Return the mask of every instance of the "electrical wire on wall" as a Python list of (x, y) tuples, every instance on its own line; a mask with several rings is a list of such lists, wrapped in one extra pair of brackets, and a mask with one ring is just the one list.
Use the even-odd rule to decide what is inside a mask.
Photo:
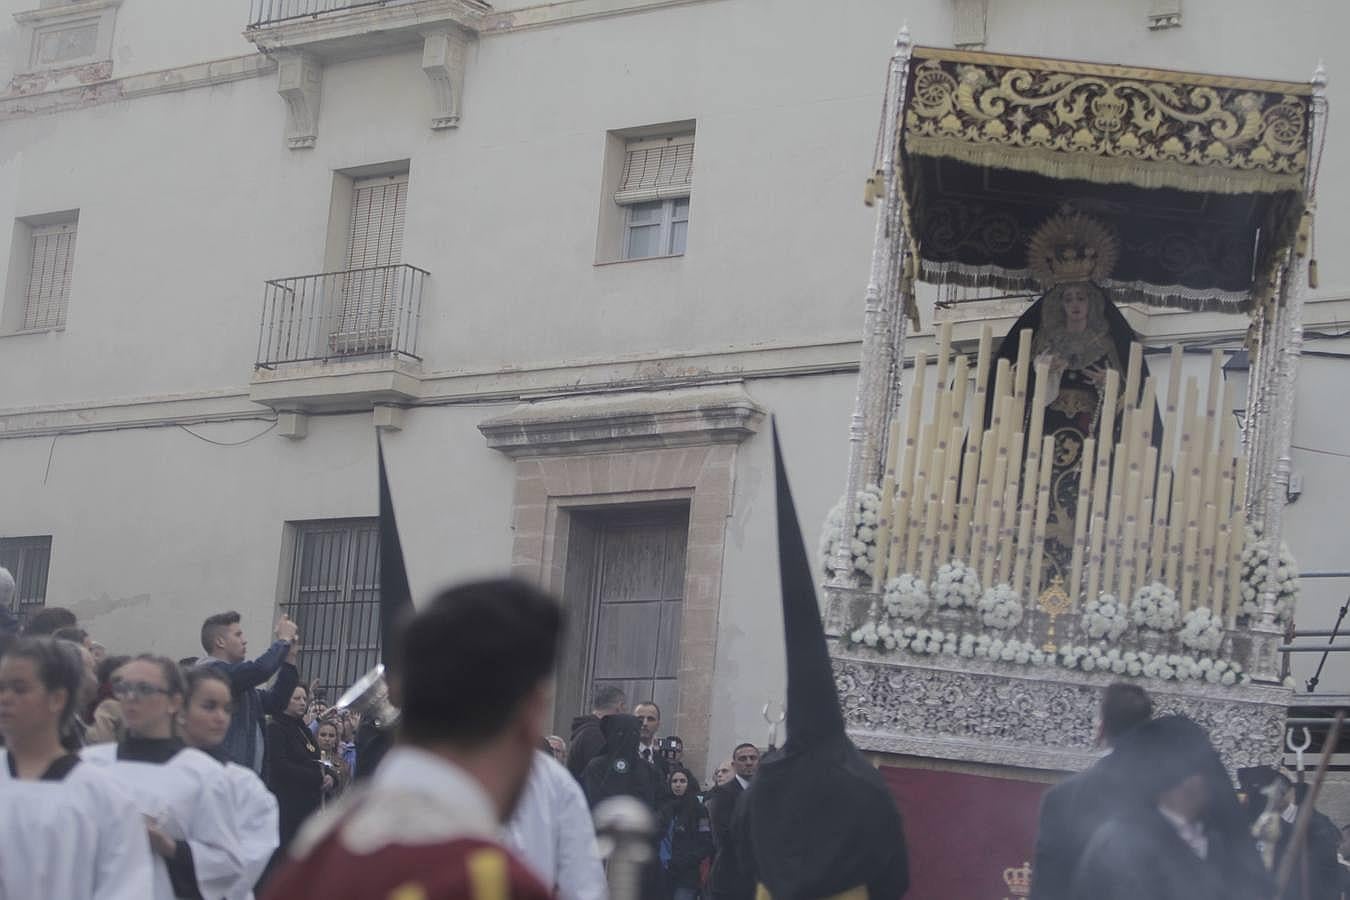
[(269, 425), (252, 436), (236, 441), (222, 441), (210, 438), (197, 433), (187, 426), (181, 424), (177, 426), (180, 430), (198, 439), (213, 445), (225, 447), (232, 447), (245, 445), (267, 434), (276, 428), (278, 424), (278, 420), (272, 420)]

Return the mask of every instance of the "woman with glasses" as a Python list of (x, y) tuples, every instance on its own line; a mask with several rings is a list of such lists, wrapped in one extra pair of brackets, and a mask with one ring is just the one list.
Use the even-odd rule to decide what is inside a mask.
[(174, 733), (175, 720), (183, 705), (184, 689), (182, 674), (173, 659), (145, 654), (134, 658), (114, 673), (114, 692), (122, 707), (126, 737), (119, 743), (88, 746), (82, 752), (83, 760), (106, 770), (107, 774), (126, 788), (144, 816), (155, 865), (153, 899), (234, 897), (246, 869), (235, 832), (232, 791), (223, 767), (201, 751), (189, 748)]
[(178, 720), (184, 742), (210, 756), (223, 766), (232, 791), (232, 808), (243, 866), (238, 885), (231, 897), (252, 898), (254, 887), (262, 876), (279, 843), (278, 808), (276, 799), (252, 770), (229, 761), (223, 750), (223, 744), (234, 712), (229, 679), (217, 668), (206, 666), (197, 666), (184, 671), (186, 691), (183, 709)]
[(26, 638), (9, 645), (0, 659), (0, 732), (7, 746), (0, 750), (0, 897), (120, 898), (146, 898), (151, 891), (152, 877), (147, 837), (131, 800), (112, 782), (65, 750), (61, 739), (73, 723), (84, 667), (73, 644), (45, 638)]

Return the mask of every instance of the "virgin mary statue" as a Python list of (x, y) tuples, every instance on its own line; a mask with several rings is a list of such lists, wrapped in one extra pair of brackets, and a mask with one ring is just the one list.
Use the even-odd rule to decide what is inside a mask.
[[(1035, 396), (1035, 364), (1047, 363), (1050, 381), (1044, 388), (1044, 435), (1054, 437), (1054, 453), (1041, 585), (1031, 586), (1037, 594), (1057, 576), (1068, 582), (1075, 527), (1075, 513), (1086, 438), (1119, 440), (1120, 414), (1110, 423), (1101, 422), (1106, 374), (1111, 369), (1121, 372), (1120, 384), (1124, 383), (1124, 369), (1135, 333), (1098, 282), (1108, 277), (1117, 255), (1114, 235), (1098, 221), (1082, 214), (1058, 214), (1035, 232), (1029, 247), (1029, 269), (1046, 290), (1019, 318), (999, 344), (991, 376), (1000, 357), (1016, 365), (1020, 332), (1032, 330), (1032, 367), (1028, 377), (1027, 397)], [(1141, 371), (1140, 385), (1147, 376), (1146, 367)], [(1028, 417), (1042, 412), (1027, 408)], [(1154, 436), (1162, 432), (1159, 422)]]

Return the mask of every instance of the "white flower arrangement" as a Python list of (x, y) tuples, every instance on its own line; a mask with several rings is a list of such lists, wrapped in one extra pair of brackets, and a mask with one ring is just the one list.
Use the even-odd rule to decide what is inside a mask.
[(926, 614), (931, 604), (928, 587), (922, 579), (909, 573), (904, 573), (887, 582), (883, 600), (888, 616), (905, 621), (917, 621)]
[(939, 567), (931, 588), (932, 600), (938, 609), (946, 608), (957, 609), (976, 606), (981, 598), (982, 592), (978, 574), (974, 568), (959, 560), (953, 560)]
[(996, 636), (985, 634), (971, 637), (969, 656), (988, 659), (992, 661), (1013, 663), (1020, 665), (1044, 665), (1050, 656), (1032, 643), (1011, 638), (1006, 639)]
[[(869, 484), (860, 488), (855, 499), (852, 530), (848, 537), (850, 544), (849, 548), (853, 569), (869, 577), (874, 569), (877, 556), (877, 530), (880, 518), (881, 490), (876, 484)], [(823, 573), (828, 580), (836, 575), (835, 563), (841, 541), (844, 537), (844, 501), (842, 497), (829, 513), (821, 536), (819, 548)]]
[(1055, 653), (1048, 653), (1030, 642), (987, 634), (975, 635), (911, 626), (896, 630), (885, 624), (869, 623), (851, 633), (849, 641), (876, 649), (902, 650), (921, 655), (951, 655), (1020, 665), (1051, 666), (1127, 677), (1196, 682), (1229, 686), (1247, 682), (1249, 678), (1240, 664), (1208, 656), (1188, 656), (1176, 654), (1158, 654), (1097, 645), (1064, 645)]
[(1224, 639), (1224, 629), (1221, 620), (1207, 607), (1198, 607), (1187, 614), (1179, 635), (1181, 643), (1189, 649), (1200, 652), (1212, 653), (1218, 650)]
[(986, 590), (979, 603), (979, 610), (982, 621), (986, 626), (1006, 631), (1020, 624), (1025, 614), (1021, 596), (1008, 583), (1001, 583)]
[(1103, 593), (1096, 599), (1090, 600), (1085, 604), (1080, 623), (1083, 632), (1090, 640), (1102, 640), (1113, 642), (1119, 639), (1129, 627), (1129, 610), (1111, 594)]
[[(1241, 559), (1240, 591), (1241, 597), (1241, 613), (1250, 619), (1259, 617), (1261, 610), (1261, 600), (1270, 570), (1270, 554), (1258, 529), (1248, 527)], [(1286, 624), (1292, 620), (1300, 593), (1298, 567), (1286, 544), (1281, 542), (1279, 558), (1275, 568), (1276, 584), (1276, 622)]]
[(934, 628), (917, 628), (909, 625), (900, 634), (900, 645), (912, 652), (923, 655), (935, 655), (941, 653), (953, 655), (957, 652), (959, 637), (955, 632), (947, 632)]
[(1059, 664), (1065, 668), (1175, 681), (1199, 681), (1230, 686), (1247, 681), (1247, 676), (1239, 664), (1213, 658), (1126, 651), (1116, 648), (1103, 649), (1099, 646), (1064, 646), (1058, 653)]
[(1174, 591), (1158, 581), (1138, 588), (1130, 608), (1131, 616), (1137, 626), (1161, 632), (1175, 631), (1180, 624), (1181, 610)]

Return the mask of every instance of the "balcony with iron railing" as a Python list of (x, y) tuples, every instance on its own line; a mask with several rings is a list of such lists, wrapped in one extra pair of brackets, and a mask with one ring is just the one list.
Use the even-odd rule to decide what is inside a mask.
[(288, 49), (307, 49), (329, 59), (342, 57), (344, 48), (359, 51), (360, 46), (395, 45), (405, 38), (407, 43), (417, 43), (424, 29), (455, 25), (475, 35), (491, 6), (481, 0), (251, 0), (246, 36), (264, 50)]
[(415, 2), (417, 0), (251, 0), (249, 24), (249, 28), (274, 24), (291, 20), (353, 10), (370, 6), (384, 7)]
[(330, 63), (422, 48), (421, 67), (430, 84), (434, 106), (430, 127), (435, 131), (460, 125), (460, 103), (469, 46), (482, 30), (491, 6), (482, 0), (251, 0), (249, 23), (243, 34), (260, 50), (278, 61), (277, 89), (287, 105), (286, 143), (293, 149), (311, 148), (316, 144), (324, 67)]
[(343, 407), (358, 408), (416, 398), (421, 375), (418, 339), (424, 290), (430, 273), (410, 264), (396, 264), (269, 280), (265, 286), (251, 396), (256, 401), (279, 409), (298, 410)]

